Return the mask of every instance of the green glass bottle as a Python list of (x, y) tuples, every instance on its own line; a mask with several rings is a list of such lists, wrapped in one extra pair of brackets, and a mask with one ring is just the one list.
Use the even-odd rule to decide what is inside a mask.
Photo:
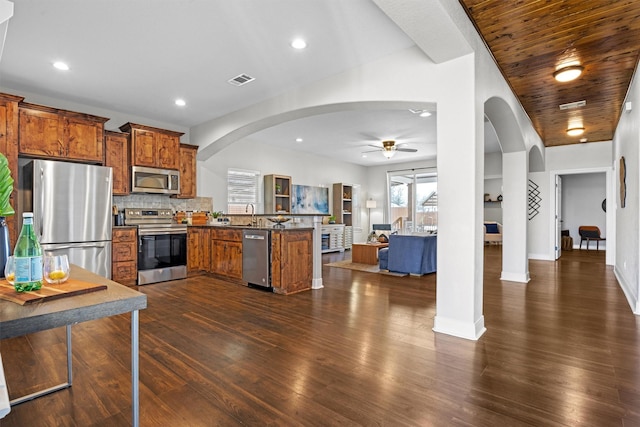
[(14, 289), (18, 292), (32, 291), (40, 289), (42, 285), (43, 275), (43, 258), (42, 249), (33, 229), (33, 213), (26, 211), (23, 215), (23, 224), (22, 229), (16, 243), (14, 251), (15, 267), (15, 274)]

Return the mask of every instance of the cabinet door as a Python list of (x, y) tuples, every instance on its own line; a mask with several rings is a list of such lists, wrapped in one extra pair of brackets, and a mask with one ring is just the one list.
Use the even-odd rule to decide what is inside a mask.
[(201, 268), (202, 246), (204, 242), (202, 242), (202, 236), (200, 232), (199, 233), (200, 229), (196, 228), (190, 227), (187, 233), (187, 269), (189, 274), (199, 272)]
[(313, 252), (312, 237), (310, 232), (288, 232), (282, 234), (280, 253), (280, 268), (281, 284), (284, 285), (287, 293), (295, 292), (306, 289), (310, 289), (313, 275)]
[(132, 152), (133, 160), (132, 158), (133, 165), (139, 166), (156, 167), (156, 162), (157, 142), (155, 133), (150, 131), (138, 129), (133, 129), (132, 136)]
[(66, 148), (63, 143), (63, 134), (61, 125), (58, 114), (49, 112), (21, 108), (19, 111), (19, 150), (20, 154), (25, 154), (50, 157), (66, 157)]
[(63, 117), (64, 135), (64, 142), (67, 148), (67, 158), (93, 162), (104, 163), (104, 133), (103, 124), (79, 118)]
[(180, 145), (179, 138), (175, 136), (159, 133), (157, 133), (157, 165), (159, 168), (170, 169), (179, 169), (180, 161), (179, 157)]
[(196, 163), (197, 148), (199, 147), (180, 144), (180, 193), (176, 198), (195, 198), (197, 194), (196, 191), (196, 172), (197, 162)]
[(128, 155), (129, 142), (128, 139), (128, 134), (111, 132), (105, 132), (105, 166), (111, 167), (113, 171), (113, 195), (128, 195), (130, 192), (130, 177)]
[(242, 242), (232, 242), (228, 241), (212, 240), (211, 245), (211, 273), (238, 279), (242, 278)]

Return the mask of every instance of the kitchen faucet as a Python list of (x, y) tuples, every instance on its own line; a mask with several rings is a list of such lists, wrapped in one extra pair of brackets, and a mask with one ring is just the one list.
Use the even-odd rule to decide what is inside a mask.
[(250, 203), (248, 204), (247, 204), (245, 209), (245, 213), (249, 213), (248, 212), (249, 205), (251, 208), (251, 226), (253, 227), (257, 226), (257, 220), (255, 216), (255, 208), (254, 204)]

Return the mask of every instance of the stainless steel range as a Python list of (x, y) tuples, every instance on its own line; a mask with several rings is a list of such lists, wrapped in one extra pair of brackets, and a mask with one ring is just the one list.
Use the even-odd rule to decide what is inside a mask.
[(125, 225), (136, 225), (138, 229), (138, 285), (141, 285), (185, 278), (187, 277), (187, 225), (174, 223), (171, 209), (126, 208), (124, 212), (125, 216)]

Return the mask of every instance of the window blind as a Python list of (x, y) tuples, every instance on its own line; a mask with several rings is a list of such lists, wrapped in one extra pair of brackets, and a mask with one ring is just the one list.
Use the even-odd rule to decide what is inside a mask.
[(227, 177), (228, 197), (228, 214), (241, 214), (246, 213), (246, 208), (248, 204), (253, 204), (257, 211), (258, 205), (260, 200), (259, 195), (259, 182), (260, 172), (256, 171), (237, 169), (228, 169)]

